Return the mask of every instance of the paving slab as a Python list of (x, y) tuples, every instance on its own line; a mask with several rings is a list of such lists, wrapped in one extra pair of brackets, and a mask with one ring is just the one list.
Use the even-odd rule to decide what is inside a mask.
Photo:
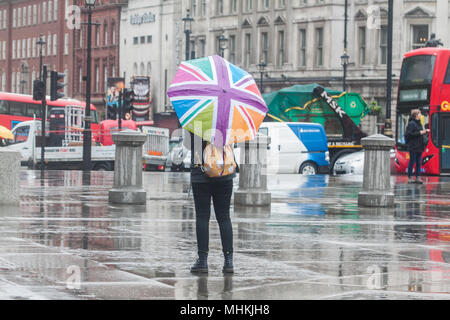
[[(268, 188), (272, 193), (271, 208), (231, 208), (235, 253), (235, 275), (225, 277), (221, 271), (223, 262), (219, 229), (213, 213), (210, 225), (210, 271), (207, 277), (191, 275), (189, 269), (196, 257), (195, 222), (194, 204), (189, 191), (189, 173), (144, 173), (143, 182), (147, 195), (147, 205), (132, 206), (108, 204), (108, 192), (113, 186), (113, 172), (91, 172), (89, 184), (79, 171), (47, 171), (41, 180), (40, 171), (22, 170), (20, 205), (0, 207), (0, 299), (186, 299), (190, 300), (219, 299), (288, 299), (339, 299), (450, 299), (450, 177), (423, 177), (424, 185), (408, 185), (406, 176), (391, 176), (391, 183), (395, 197), (395, 208), (358, 208), (357, 198), (362, 186), (362, 175), (333, 176), (268, 175)], [(235, 181), (235, 191), (238, 187), (238, 177)]]

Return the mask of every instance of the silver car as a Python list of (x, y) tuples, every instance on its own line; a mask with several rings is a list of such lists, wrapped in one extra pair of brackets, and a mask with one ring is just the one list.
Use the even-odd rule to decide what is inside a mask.
[[(360, 150), (360, 151), (348, 154), (341, 157), (335, 162), (333, 169), (333, 175), (342, 174), (349, 174), (362, 175), (364, 171), (364, 150)], [(393, 166), (393, 162), (395, 158), (395, 151), (393, 148), (390, 152), (391, 171)]]

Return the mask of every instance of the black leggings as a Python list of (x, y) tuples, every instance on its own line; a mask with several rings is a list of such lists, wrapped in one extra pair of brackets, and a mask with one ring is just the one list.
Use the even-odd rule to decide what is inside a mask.
[(200, 252), (208, 252), (209, 248), (209, 225), (211, 210), (211, 199), (212, 197), (214, 207), (215, 215), (219, 225), (222, 247), (223, 252), (233, 252), (233, 237), (232, 226), (230, 216), (230, 207), (233, 188), (233, 180), (227, 180), (227, 181), (200, 183), (192, 183), (196, 214), (196, 230), (198, 250)]

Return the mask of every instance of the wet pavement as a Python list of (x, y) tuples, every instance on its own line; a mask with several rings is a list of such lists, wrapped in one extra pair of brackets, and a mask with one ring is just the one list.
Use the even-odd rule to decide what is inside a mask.
[(189, 173), (143, 173), (148, 202), (146, 206), (120, 206), (108, 204), (108, 192), (113, 183), (113, 172), (92, 172), (89, 184), (83, 181), (83, 173), (74, 171), (49, 171), (41, 181), (39, 171), (21, 171), (21, 202), (19, 207), (0, 207), (0, 299), (272, 299), (450, 299), (450, 177), (423, 177), (424, 185), (409, 185), (405, 176), (392, 176), (396, 199), (395, 208), (387, 209), (357, 208), (357, 196), (362, 184), (362, 176), (312, 176), (290, 175), (269, 176), (268, 182), (273, 201), (271, 210), (232, 208), (235, 254), (235, 275), (225, 277), (221, 271), (223, 262), (218, 225), (212, 216), (210, 227), (210, 242), (209, 275), (200, 277), (190, 274), (189, 269), (196, 257), (195, 224), (193, 201), (189, 196)]

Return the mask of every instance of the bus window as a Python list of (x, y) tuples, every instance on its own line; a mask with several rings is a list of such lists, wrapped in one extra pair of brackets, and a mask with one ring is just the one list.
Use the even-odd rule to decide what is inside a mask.
[(398, 120), (397, 121), (397, 133), (398, 131), (397, 138), (397, 143), (401, 144), (405, 144), (404, 134), (407, 126), (410, 115), (410, 113), (408, 110), (405, 114), (405, 112), (399, 113), (397, 115)]
[(400, 85), (430, 84), (432, 83), (433, 76), (436, 56), (428, 55), (418, 55), (405, 59), (402, 66), (401, 72)]
[(92, 119), (92, 123), (98, 123), (98, 115), (96, 110), (91, 110), (91, 114), (93, 121)]
[(10, 113), (8, 111), (8, 101), (2, 100), (0, 102), (0, 114), (6, 114)]
[(450, 84), (450, 58), (449, 60), (445, 76), (444, 80), (444, 84)]
[(35, 114), (36, 118), (40, 118), (41, 116), (41, 105), (29, 104), (28, 105), (26, 111), (26, 116), (30, 117), (34, 117)]
[(438, 141), (439, 133), (439, 115), (438, 113), (434, 113), (431, 117), (431, 129), (430, 127), (431, 139), (432, 141), (435, 146), (439, 147), (439, 139)]
[(23, 103), (14, 101), (9, 101), (9, 114), (19, 116), (25, 116), (25, 107), (26, 107)]
[(21, 126), (23, 127), (19, 127), (13, 132), (14, 136), (14, 144), (21, 143), (27, 141), (27, 140), (29, 133), (30, 127), (28, 126)]

